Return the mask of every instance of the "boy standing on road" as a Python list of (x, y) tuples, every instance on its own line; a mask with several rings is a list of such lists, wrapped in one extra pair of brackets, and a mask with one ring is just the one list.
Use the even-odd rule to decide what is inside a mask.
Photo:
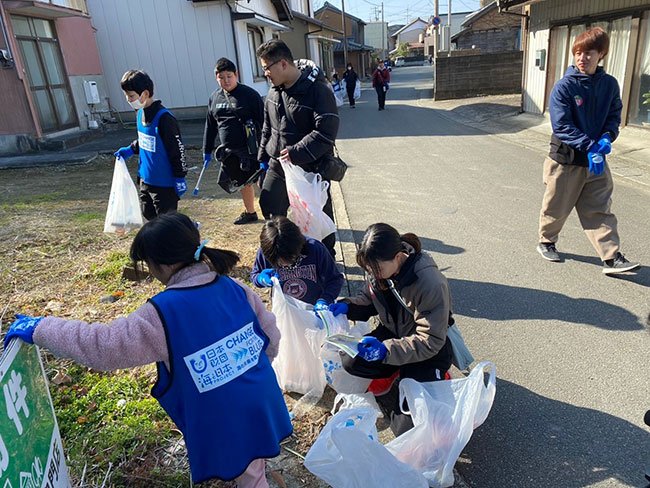
[[(264, 106), (261, 96), (254, 89), (239, 83), (237, 69), (234, 63), (226, 58), (220, 58), (215, 67), (215, 75), (220, 88), (210, 95), (205, 127), (203, 144), (204, 164), (211, 162), (213, 149), (218, 146), (226, 152), (236, 155), (222, 159), (225, 171), (232, 180), (245, 181), (260, 167), (257, 161), (257, 145), (259, 137), (250, 143), (254, 146), (252, 154), (248, 142), (246, 123), (253, 126), (255, 136), (261, 133), (264, 114)], [(255, 196), (254, 187), (250, 184), (242, 187), (240, 191), (245, 209), (233, 223), (237, 225), (250, 223), (258, 220), (254, 202)]]
[(572, 47), (575, 65), (568, 68), (563, 78), (557, 82), (551, 94), (550, 113), (553, 132), (550, 145), (550, 152), (544, 163), (543, 180), (546, 187), (540, 215), (538, 251), (544, 259), (555, 262), (561, 261), (555, 245), (561, 230), (572, 209), (576, 209), (582, 226), (589, 240), (603, 262), (603, 274), (614, 274), (629, 271), (639, 267), (638, 263), (630, 263), (620, 251), (620, 243), (617, 227), (617, 219), (610, 209), (613, 184), (611, 173), (606, 161), (606, 155), (610, 153), (612, 142), (618, 137), (622, 106), (617, 80), (597, 65), (608, 53), (609, 37), (601, 27), (595, 27), (578, 36)]
[(120, 148), (115, 152), (115, 156), (126, 160), (135, 154), (139, 155), (138, 177), (141, 211), (144, 218), (150, 220), (163, 213), (176, 211), (179, 199), (187, 190), (185, 178), (187, 171), (185, 160), (185, 151), (177, 121), (169, 110), (165, 108), (159, 100), (154, 100), (154, 85), (152, 79), (142, 70), (128, 70), (121, 79), (121, 87), (130, 106), (137, 111), (137, 124), (138, 138), (128, 146)]

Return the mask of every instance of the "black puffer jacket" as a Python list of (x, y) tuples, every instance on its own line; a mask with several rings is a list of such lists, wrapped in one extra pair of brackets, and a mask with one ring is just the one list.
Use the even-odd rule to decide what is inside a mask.
[(287, 148), (292, 162), (300, 166), (307, 171), (314, 171), (323, 156), (332, 153), (339, 125), (338, 110), (333, 92), (321, 70), (312, 61), (300, 60), (296, 64), (302, 71), (300, 78), (289, 88), (273, 87), (265, 99), (264, 122), (258, 158), (261, 161), (270, 161), (270, 165), (276, 172), (283, 174), (278, 158), (282, 149)]

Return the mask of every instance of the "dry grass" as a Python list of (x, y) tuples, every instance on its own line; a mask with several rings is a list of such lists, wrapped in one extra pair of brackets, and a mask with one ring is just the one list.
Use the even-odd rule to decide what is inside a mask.
[[(86, 165), (1, 171), (0, 194), (0, 310), (3, 332), (15, 313), (68, 317), (95, 322), (107, 322), (131, 312), (163, 287), (150, 280), (136, 283), (124, 280), (121, 274), (126, 263), (132, 234), (122, 237), (102, 232), (113, 167), (112, 158), (101, 157)], [(187, 486), (187, 467), (182, 446), (171, 422), (157, 416), (160, 412), (147, 391), (156, 376), (153, 367), (99, 374), (45, 354), (46, 367), (50, 380), (58, 373), (69, 376), (62, 384), (50, 384), (73, 480), (78, 484), (85, 465), (84, 486), (99, 486), (108, 468), (109, 459), (114, 463), (110, 486)], [(179, 210), (202, 223), (201, 236), (210, 239), (210, 246), (236, 250), (242, 261), (233, 274), (246, 282), (256, 252), (261, 225), (234, 226), (232, 222), (242, 209), (240, 195), (226, 195), (215, 185), (216, 171), (208, 172), (199, 198), (192, 198), (191, 191), (199, 173), (197, 168), (188, 175), (189, 195), (181, 200)], [(101, 444), (101, 432), (108, 425), (93, 425), (91, 420), (103, 401), (113, 402), (103, 390), (93, 387), (123, 381), (134, 388), (129, 401), (144, 402), (139, 413), (154, 421), (147, 428), (142, 421), (118, 433), (121, 448)], [(328, 393), (327, 398), (304, 418), (295, 421), (295, 434), (287, 446), (304, 455), (329, 416), (327, 410), (333, 397)], [(288, 486), (324, 486), (303, 468), (294, 455), (284, 455), (269, 463), (274, 469), (282, 472)], [(117, 292), (123, 297), (113, 303), (102, 303), (101, 298)], [(133, 418), (113, 416), (115, 422), (129, 426)], [(189, 152), (189, 161), (200, 161), (200, 154)], [(268, 291), (259, 293), (268, 304)], [(213, 483), (209, 486), (233, 486), (226, 483)], [(290, 407), (295, 400), (287, 395), (287, 402)]]

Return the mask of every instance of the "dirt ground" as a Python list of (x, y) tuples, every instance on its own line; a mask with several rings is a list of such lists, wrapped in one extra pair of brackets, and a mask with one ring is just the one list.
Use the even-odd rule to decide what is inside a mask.
[[(103, 156), (83, 165), (50, 167), (0, 171), (0, 322), (3, 333), (17, 312), (38, 315), (49, 314), (95, 322), (107, 322), (119, 316), (128, 314), (161, 289), (161, 285), (153, 281), (135, 282), (122, 279), (121, 273), (133, 234), (121, 236), (102, 233), (113, 168), (113, 159)], [(212, 167), (207, 173), (198, 197), (191, 196), (200, 168), (195, 165), (187, 176), (188, 192), (179, 205), (180, 211), (201, 222), (201, 237), (210, 239), (210, 246), (236, 250), (242, 259), (234, 274), (246, 282), (258, 246), (261, 223), (235, 227), (232, 222), (242, 210), (239, 194), (228, 195), (216, 186), (216, 169)], [(314, 477), (302, 465), (300, 456), (304, 456), (330, 415), (334, 394), (328, 387), (322, 401), (304, 417), (296, 420), (294, 436), (285, 444), (281, 456), (269, 461), (270, 479), (277, 481), (271, 486), (304, 487), (323, 487), (327, 485)], [(47, 355), (46, 368), (51, 379), (67, 365)], [(198, 151), (188, 151), (188, 161), (202, 161)], [(113, 484), (109, 486), (147, 486), (135, 482), (136, 473), (126, 485)], [(70, 466), (72, 478), (79, 481), (79, 466)], [(286, 395), (287, 403), (290, 409), (297, 397)], [(208, 486), (235, 486), (231, 483), (217, 482)], [(259, 291), (264, 301), (269, 302), (268, 291)], [(112, 303), (106, 303), (106, 296), (121, 297)], [(130, 171), (135, 174), (135, 161), (130, 162)], [(106, 467), (98, 466), (97, 472), (106, 472)]]

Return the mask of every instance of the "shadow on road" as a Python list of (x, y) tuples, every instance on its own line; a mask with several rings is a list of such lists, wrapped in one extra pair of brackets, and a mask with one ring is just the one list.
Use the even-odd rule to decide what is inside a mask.
[(588, 324), (602, 329), (626, 331), (642, 330), (644, 326), (635, 315), (623, 308), (603, 301), (589, 298), (573, 298), (557, 292), (513, 286), (487, 282), (481, 282), (458, 279), (448, 279), (454, 300), (456, 312), (466, 316), (497, 321), (516, 320), (554, 320), (579, 324)]
[[(607, 480), (613, 479), (627, 486), (644, 486), (643, 475), (650, 453), (650, 437), (646, 431), (625, 420), (592, 409), (579, 407), (544, 397), (516, 384), (498, 379), (496, 398), (491, 412), (485, 423), (475, 431), (463, 454), (463, 460), (457, 466), (461, 474), (471, 483), (483, 488), (510, 487), (548, 487), (577, 488), (598, 485), (607, 486)], [(646, 409), (633, 414), (641, 419)], [(598, 378), (594, 378), (594, 388), (598, 386)], [(639, 473), (635, 478), (628, 473)]]
[[(419, 238), (422, 244), (422, 248), (427, 251), (444, 254), (460, 254), (466, 251), (463, 248), (447, 244), (439, 240), (426, 237), (419, 235)], [(347, 239), (343, 242), (352, 242), (359, 246), (365, 233), (365, 230), (353, 230), (351, 231), (353, 241)], [(350, 232), (344, 232), (343, 235), (348, 236)]]
[[(618, 279), (631, 282), (646, 287), (650, 287), (650, 268), (646, 266), (643, 266), (639, 269), (629, 273), (617, 275), (611, 275), (610, 278), (614, 279)], [(566, 260), (573, 260), (602, 267), (602, 263), (600, 259), (594, 256), (586, 256), (563, 252), (562, 255)]]

